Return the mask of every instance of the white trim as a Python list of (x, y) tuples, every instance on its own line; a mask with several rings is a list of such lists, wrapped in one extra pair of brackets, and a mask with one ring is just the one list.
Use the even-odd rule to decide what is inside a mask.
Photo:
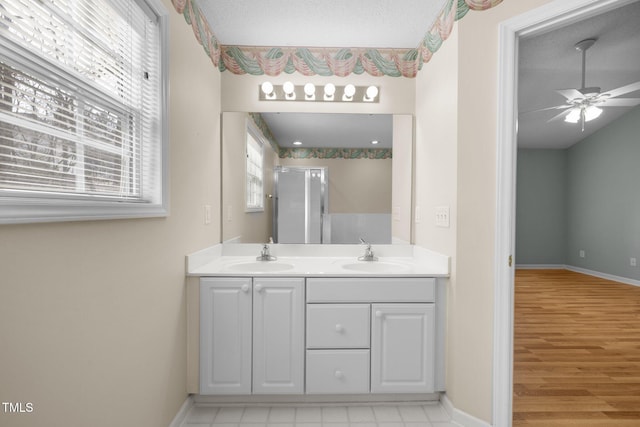
[(567, 268), (567, 266), (563, 264), (516, 264), (516, 267), (515, 265), (516, 270), (532, 270), (549, 269), (553, 269), (562, 270)]
[(513, 270), (506, 261), (515, 248), (515, 206), (516, 134), (518, 41), (519, 37), (536, 35), (631, 3), (636, 0), (557, 0), (503, 22), (499, 26), (497, 131), (496, 210), (494, 314), (493, 381), (493, 426), (498, 427), (507, 427), (511, 425), (512, 417), (513, 323)]
[(452, 422), (459, 424), (465, 427), (491, 427), (491, 424), (470, 415), (465, 412), (458, 409), (454, 407), (452, 403), (448, 398), (446, 394), (441, 395), (441, 403), (443, 408), (448, 414)]
[(580, 273), (596, 277), (621, 283), (640, 287), (640, 281), (620, 276), (595, 271), (578, 267), (567, 265), (569, 266), (565, 266), (566, 270)]
[(183, 422), (185, 421), (191, 409), (194, 405), (194, 400), (192, 395), (189, 395), (183, 403), (181, 407), (168, 427), (181, 427)]

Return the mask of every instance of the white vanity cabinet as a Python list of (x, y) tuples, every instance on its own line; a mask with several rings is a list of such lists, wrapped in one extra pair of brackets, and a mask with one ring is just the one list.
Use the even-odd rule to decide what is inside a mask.
[(200, 394), (298, 394), (304, 392), (304, 278), (293, 278), (203, 277), (200, 282)]
[(434, 392), (435, 346), (435, 305), (428, 303), (421, 304), (372, 304), (371, 360), (371, 393), (422, 392)]
[(306, 392), (310, 394), (319, 393), (345, 394), (350, 393), (430, 393), (443, 390), (443, 336), (438, 327), (443, 317), (436, 309), (439, 292), (434, 278), (374, 278), (352, 277), (348, 278), (307, 278), (307, 309)]

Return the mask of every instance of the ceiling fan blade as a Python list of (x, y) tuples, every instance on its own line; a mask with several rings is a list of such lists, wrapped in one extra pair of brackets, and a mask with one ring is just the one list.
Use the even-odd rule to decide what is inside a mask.
[(612, 99), (608, 99), (602, 102), (601, 106), (608, 107), (632, 107), (640, 105), (640, 98), (616, 98)]
[(563, 96), (568, 100), (572, 100), (578, 98), (584, 98), (584, 96), (579, 90), (575, 89), (558, 89), (555, 91), (559, 93)]
[(602, 93), (609, 95), (610, 98), (616, 97), (624, 94), (640, 90), (640, 81), (633, 83)]
[(558, 110), (563, 109), (570, 108), (573, 106), (569, 105), (557, 105), (559, 106), (555, 106), (538, 109), (521, 112), (520, 111), (519, 115), (534, 113), (543, 111), (554, 110)]
[(562, 112), (553, 117), (546, 122), (552, 122), (557, 121), (563, 119), (568, 115), (571, 110), (566, 110)]

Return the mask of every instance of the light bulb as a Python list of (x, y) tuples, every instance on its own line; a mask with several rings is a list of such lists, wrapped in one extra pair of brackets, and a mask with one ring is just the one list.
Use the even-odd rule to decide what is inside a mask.
[(294, 141), (293, 144), (294, 145), (298, 146), (303, 144), (302, 143), (301, 141)]
[(325, 98), (331, 98), (334, 96), (335, 92), (336, 89), (334, 84), (330, 83), (327, 83), (324, 87)]
[(593, 120), (597, 118), (601, 115), (602, 111), (602, 109), (593, 105), (588, 107), (585, 111), (585, 121), (589, 121)]
[(366, 91), (366, 95), (364, 99), (366, 101), (373, 101), (378, 94), (379, 92), (377, 87), (375, 86), (369, 86)]
[(283, 92), (284, 90), (285, 94), (290, 95), (294, 93), (294, 86), (292, 82), (288, 81), (283, 84)]
[(266, 81), (262, 83), (261, 88), (262, 92), (267, 96), (269, 96), (271, 94), (272, 94), (274, 88), (272, 83), (268, 81)]
[(315, 95), (315, 85), (312, 83), (306, 83), (304, 87), (304, 91), (308, 98), (314, 95)]
[(372, 143), (370, 144), (376, 145), (380, 142), (378, 140), (374, 140), (370, 142)]
[(342, 100), (345, 101), (352, 101), (356, 90), (355, 86), (353, 84), (349, 84), (344, 87)]
[(577, 123), (580, 121), (581, 115), (581, 109), (579, 108), (573, 108), (570, 112), (565, 118), (565, 122), (572, 123)]

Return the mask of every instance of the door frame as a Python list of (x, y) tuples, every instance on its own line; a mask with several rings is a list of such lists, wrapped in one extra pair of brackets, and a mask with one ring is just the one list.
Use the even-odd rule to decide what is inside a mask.
[(497, 130), (496, 213), (494, 307), (493, 382), (493, 427), (510, 427), (512, 422), (513, 364), (513, 343), (514, 277), (515, 269), (509, 265), (515, 254), (515, 219), (517, 139), (517, 111), (518, 42), (521, 37), (529, 37), (562, 27), (573, 23), (637, 1), (638, 0), (556, 0), (499, 24)]

